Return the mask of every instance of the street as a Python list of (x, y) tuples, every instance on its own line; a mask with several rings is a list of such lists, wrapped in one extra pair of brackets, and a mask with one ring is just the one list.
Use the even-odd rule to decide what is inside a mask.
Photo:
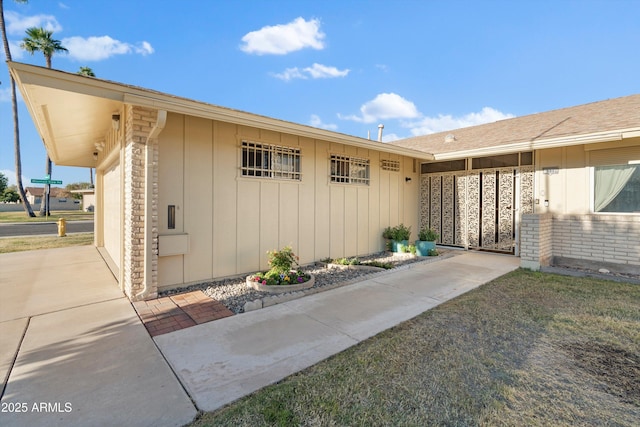
[[(0, 224), (0, 237), (28, 236), (43, 235), (57, 235), (58, 229), (56, 222), (45, 222), (43, 223), (18, 223)], [(94, 221), (70, 221), (66, 223), (66, 233), (93, 232), (94, 230)]]

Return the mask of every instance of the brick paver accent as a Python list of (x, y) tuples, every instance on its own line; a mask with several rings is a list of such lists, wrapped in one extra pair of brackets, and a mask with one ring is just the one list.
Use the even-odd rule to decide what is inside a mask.
[(234, 314), (221, 303), (207, 296), (200, 290), (187, 293), (144, 301), (133, 302), (134, 307), (143, 323), (151, 336), (155, 336), (171, 332), (233, 315)]

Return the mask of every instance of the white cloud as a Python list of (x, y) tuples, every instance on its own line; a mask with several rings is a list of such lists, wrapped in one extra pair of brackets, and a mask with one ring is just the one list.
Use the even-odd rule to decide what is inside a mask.
[(513, 114), (503, 113), (490, 107), (485, 107), (479, 112), (473, 112), (462, 116), (456, 117), (449, 115), (440, 114), (436, 117), (424, 117), (415, 122), (411, 122), (403, 123), (403, 127), (410, 128), (412, 135), (417, 136), (446, 131), (466, 127), (478, 125), (515, 117)]
[(315, 63), (311, 66), (313, 67), (308, 67), (303, 70), (309, 73), (312, 78), (330, 78), (343, 77), (347, 76), (350, 71), (350, 69), (340, 70), (335, 67), (327, 66), (321, 64)]
[(285, 81), (288, 81), (292, 79), (306, 79), (309, 77), (308, 76), (302, 73), (298, 67), (293, 67), (295, 68), (288, 68), (282, 73), (277, 73), (271, 74), (275, 77)]
[(325, 34), (320, 31), (320, 21), (316, 19), (307, 21), (300, 16), (290, 23), (264, 27), (259, 30), (250, 32), (243, 36), (241, 40), (244, 44), (240, 46), (241, 50), (247, 53), (260, 55), (267, 54), (274, 54), (281, 55), (306, 48), (312, 48), (318, 50), (324, 49), (324, 45), (323, 41)]
[(11, 11), (5, 11), (6, 28), (7, 34), (24, 36), (27, 29), (33, 27), (41, 27), (48, 31), (58, 32), (62, 30), (62, 26), (57, 21), (55, 17), (51, 15), (44, 15), (24, 16), (18, 13)]
[(339, 117), (344, 120), (350, 120), (363, 123), (371, 123), (382, 120), (395, 119), (408, 119), (419, 118), (421, 115), (413, 103), (394, 93), (381, 93), (372, 100), (367, 102), (360, 107), (361, 116), (353, 115), (344, 116), (339, 113)]
[(386, 134), (383, 133), (382, 142), (390, 142), (395, 141), (401, 139), (401, 137), (394, 133)]
[(58, 2), (58, 6), (62, 9), (70, 9), (70, 7), (64, 3), (62, 2)]
[(311, 116), (309, 124), (314, 127), (330, 130), (337, 130), (337, 127), (338, 128), (336, 124), (327, 124), (322, 122), (321, 118), (317, 115), (313, 114)]
[(145, 41), (143, 41), (136, 47), (134, 47), (135, 52), (144, 56), (154, 53), (155, 51), (149, 42)]
[[(16, 174), (14, 170), (6, 169), (2, 169), (0, 172), (6, 176), (8, 180), (8, 186), (17, 185), (16, 178)], [(24, 175), (22, 175), (22, 178), (23, 186), (27, 186), (30, 181), (30, 179)]]
[[(24, 58), (26, 52), (20, 47), (20, 42), (14, 41), (9, 41), (9, 46), (11, 53), (12, 58), (13, 60), (20, 59)], [(2, 50), (2, 55), (3, 59), (6, 56), (3, 48)]]
[(297, 67), (289, 68), (285, 69), (285, 71), (281, 73), (272, 73), (273, 76), (282, 80), (287, 81), (294, 79), (306, 79), (311, 78), (315, 79), (324, 78), (330, 78), (345, 77), (350, 71), (349, 69), (341, 70), (335, 67), (327, 66), (315, 63), (310, 67), (303, 68), (302, 70)]
[(107, 36), (102, 36), (98, 37), (94, 36), (86, 38), (76, 36), (62, 39), (62, 44), (68, 49), (70, 58), (82, 61), (100, 61), (116, 55), (135, 53), (145, 56), (154, 52), (154, 50), (150, 44), (145, 41), (135, 45), (117, 40)]

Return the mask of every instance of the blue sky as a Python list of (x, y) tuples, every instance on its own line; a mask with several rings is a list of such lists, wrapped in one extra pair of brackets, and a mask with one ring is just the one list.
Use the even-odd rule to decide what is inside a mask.
[[(4, 0), (7, 27), (14, 60), (44, 66), (42, 54), (30, 55), (18, 48), (26, 28), (34, 25), (50, 29), (70, 52), (53, 56), (53, 68), (76, 73), (81, 66), (90, 66), (99, 78), (145, 87), (179, 96), (362, 137), (377, 137), (377, 124), (384, 123), (385, 141), (445, 130), (639, 93), (640, 0), (570, 1), (566, 0), (504, 1), (357, 1), (297, 1), (191, 0), (177, 1), (125, 0), (32, 0), (25, 4)], [(19, 105), (24, 184), (44, 175), (45, 151), (23, 102)], [(7, 67), (0, 70), (0, 170), (14, 182), (13, 136)], [(89, 181), (88, 169), (54, 166), (53, 177), (68, 182)]]

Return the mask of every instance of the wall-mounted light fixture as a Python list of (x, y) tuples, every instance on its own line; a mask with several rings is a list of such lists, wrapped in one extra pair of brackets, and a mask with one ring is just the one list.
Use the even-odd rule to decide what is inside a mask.
[(98, 160), (98, 152), (96, 151), (97, 152), (93, 152), (93, 160), (96, 161)]
[(411, 182), (412, 178), (410, 177), (405, 177), (405, 181), (407, 182)]
[(113, 114), (112, 117), (112, 126), (115, 131), (118, 131), (120, 126), (120, 114)]

